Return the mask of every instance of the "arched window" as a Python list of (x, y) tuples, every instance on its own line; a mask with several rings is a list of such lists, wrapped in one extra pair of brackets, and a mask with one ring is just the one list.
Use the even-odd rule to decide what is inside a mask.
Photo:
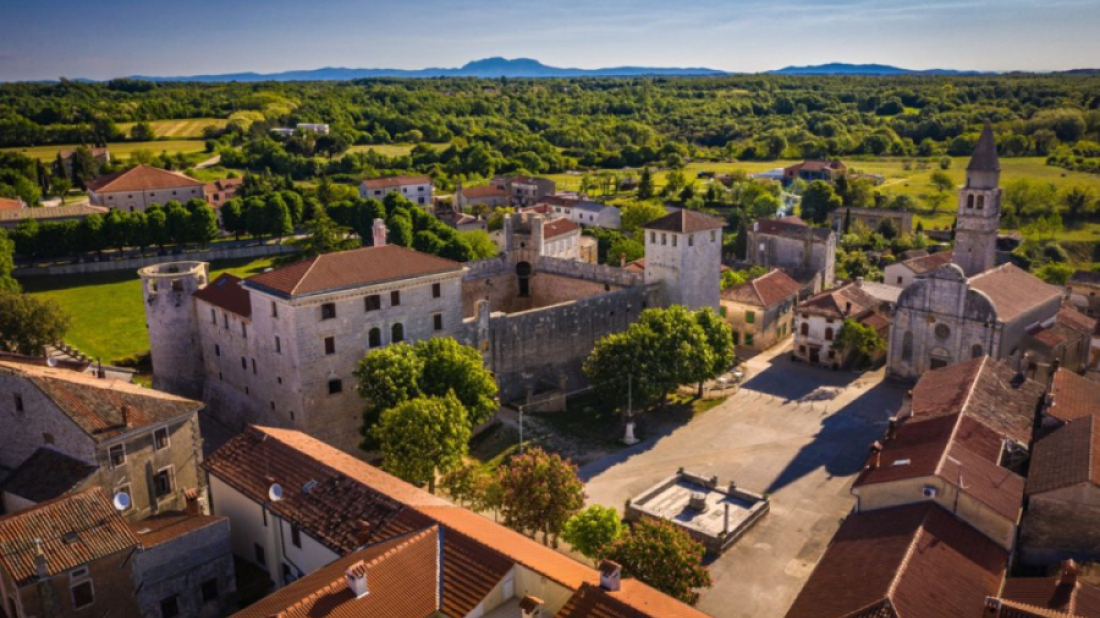
[(809, 334), (809, 326), (808, 322), (803, 322), (801, 325), (800, 330), (800, 334), (803, 336), (808, 336)]
[(370, 348), (374, 348), (382, 346), (381, 335), (381, 331), (379, 327), (375, 327), (370, 329), (368, 337), (368, 344)]
[(971, 350), (972, 358), (977, 358), (983, 356), (983, 350), (982, 346), (978, 344), (974, 344)]
[(913, 354), (913, 334), (910, 330), (904, 333), (902, 349), (902, 361), (911, 361)]
[(530, 277), (533, 270), (529, 262), (519, 262), (516, 266), (516, 271), (519, 287), (518, 293), (520, 297), (526, 297), (530, 296)]
[(404, 341), (404, 331), (402, 323), (396, 323), (392, 326), (391, 333), (391, 343), (398, 343)]
[(834, 333), (833, 328), (829, 327), (825, 329), (825, 340), (829, 341), (833, 340), (833, 335)]
[(968, 195), (967, 200), (967, 208), (971, 208), (970, 209), (974, 208), (975, 202), (975, 196), (971, 194), (972, 195)]
[(977, 208), (980, 209), (984, 209), (985, 203), (985, 196), (983, 195), (979, 195), (977, 199)]

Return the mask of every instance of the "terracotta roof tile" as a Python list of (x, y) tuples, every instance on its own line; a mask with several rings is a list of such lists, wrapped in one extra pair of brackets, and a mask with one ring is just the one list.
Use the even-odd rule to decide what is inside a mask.
[(104, 214), (108, 212), (109, 208), (83, 204), (62, 206), (27, 208), (12, 210), (6, 210), (0, 209), (0, 222), (7, 221), (19, 221), (27, 219), (45, 220), (84, 217), (94, 214)]
[(22, 201), (8, 198), (0, 197), (0, 211), (14, 211), (26, 208), (26, 206)]
[(57, 498), (80, 488), (83, 483), (97, 471), (97, 467), (75, 459), (48, 447), (41, 447), (15, 469), (5, 481), (0, 489), (36, 503), (40, 503)]
[(464, 198), (471, 199), (497, 197), (507, 197), (508, 193), (502, 189), (489, 185), (484, 186), (463, 188), (462, 195)]
[(444, 533), (442, 574), (443, 582), (442, 608), (449, 616), (467, 616), (478, 606), (513, 567), (515, 563), (504, 555), (451, 528), (447, 528)]
[(754, 223), (754, 233), (793, 238), (814, 238), (820, 240), (827, 239), (832, 232), (828, 229), (811, 227), (798, 217), (792, 216), (773, 219), (760, 219)]
[(1027, 494), (1032, 495), (1086, 483), (1100, 486), (1100, 417), (1090, 416), (1072, 421), (1037, 441), (1032, 455), (1027, 486)]
[[(354, 552), (277, 591), (233, 616), (237, 618), (313, 618), (321, 616), (332, 618), (428, 618), (435, 615), (438, 609), (438, 559), (439, 531), (436, 526)], [(350, 569), (366, 571), (368, 593), (358, 599), (348, 586), (345, 573)]]
[(951, 618), (980, 615), (986, 597), (997, 594), (1007, 566), (1007, 553), (980, 533), (934, 504), (924, 503), (854, 514), (844, 521), (826, 552), (788, 613), (786, 618), (840, 618), (850, 616), (899, 616), (905, 618)]
[(1052, 578), (1009, 578), (1004, 585), (1001, 598), (1024, 607), (1019, 609), (1031, 609), (1047, 610), (1054, 613), (1035, 612), (1036, 616), (1052, 615), (1057, 616), (1079, 616), (1085, 618), (1100, 618), (1100, 588), (1079, 581), (1074, 583), (1063, 583), (1060, 577)]
[(132, 191), (138, 192), (181, 187), (200, 186), (206, 186), (203, 182), (179, 173), (165, 170), (145, 165), (139, 165), (127, 170), (98, 178), (86, 184), (88, 189), (97, 193)]
[(286, 296), (297, 296), (371, 285), (429, 275), (461, 271), (464, 267), (460, 263), (394, 245), (377, 246), (321, 255), (247, 278), (245, 285)]
[(41, 548), (47, 559), (47, 574), (55, 575), (116, 553), (135, 548), (138, 544), (137, 538), (112, 505), (105, 492), (97, 487), (38, 505), (32, 508), (0, 518), (0, 563), (19, 587), (35, 579), (37, 572), (35, 562), (35, 540), (41, 540)]
[(543, 227), (543, 238), (549, 239), (579, 230), (580, 226), (576, 223), (566, 218), (558, 218), (546, 222)]
[(763, 307), (770, 307), (797, 296), (802, 286), (780, 270), (774, 270), (769, 273), (728, 289), (722, 292), (722, 298)]
[(969, 279), (969, 286), (986, 294), (993, 302), (996, 308), (998, 320), (1009, 322), (1040, 305), (1060, 297), (1062, 293), (1059, 289), (1042, 281), (1036, 277), (1012, 264), (1008, 263), (975, 275)]
[(700, 213), (686, 209), (682, 209), (642, 226), (646, 229), (682, 233), (692, 233), (725, 228), (726, 221)]
[(1052, 403), (1046, 409), (1046, 414), (1063, 421), (1069, 421), (1098, 414), (1100, 414), (1100, 383), (1089, 380), (1064, 368), (1060, 368), (1055, 374), (1050, 391)]
[(393, 176), (391, 177), (363, 180), (361, 186), (368, 189), (381, 189), (398, 187), (411, 185), (428, 184), (432, 182), (430, 177), (424, 176)]
[(880, 301), (861, 289), (854, 283), (849, 283), (842, 286), (823, 291), (810, 297), (797, 305), (796, 310), (800, 313), (804, 313), (842, 319), (848, 317), (856, 317), (879, 306)]
[(228, 521), (226, 517), (206, 515), (189, 515), (184, 511), (159, 513), (140, 521), (129, 523), (143, 548), (150, 548), (180, 538), (193, 532), (219, 523)]
[(125, 382), (97, 378), (91, 375), (63, 369), (37, 366), (28, 364), (0, 361), (0, 372), (27, 379), (46, 395), (56, 406), (93, 439), (100, 441), (129, 432), (137, 427), (164, 422), (195, 413), (203, 407), (203, 403)]
[(919, 275), (928, 273), (943, 265), (951, 262), (953, 257), (953, 251), (947, 250), (923, 256), (919, 256), (900, 262), (916, 274)]
[(242, 285), (242, 279), (228, 273), (223, 273), (213, 281), (203, 288), (193, 293), (194, 297), (240, 316), (247, 318), (251, 318), (251, 295)]

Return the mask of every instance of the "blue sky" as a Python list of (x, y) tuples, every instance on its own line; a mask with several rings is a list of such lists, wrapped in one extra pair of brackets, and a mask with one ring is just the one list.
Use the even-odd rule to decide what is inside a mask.
[(107, 78), (134, 74), (179, 75), (249, 71), (268, 72), (329, 66), (405, 68), (452, 67), (487, 56), (532, 57), (551, 65), (590, 68), (628, 64), (655, 66), (701, 66), (734, 71), (763, 71), (789, 65), (831, 62), (882, 63), (914, 68), (954, 68), (988, 70), (1050, 70), (1100, 66), (1100, 0), (604, 0), (584, 2), (565, 0), (422, 0), (388, 1), (316, 0), (309, 2), (286, 0), (95, 0), (86, 4), (69, 0), (0, 0), (0, 81), (65, 77)]

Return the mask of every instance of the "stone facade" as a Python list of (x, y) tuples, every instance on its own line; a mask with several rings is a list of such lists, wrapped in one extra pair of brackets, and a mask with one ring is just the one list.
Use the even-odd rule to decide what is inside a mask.
[[(143, 616), (135, 600), (134, 586), (128, 564), (133, 549), (128, 547), (123, 550), (90, 562), (77, 569), (16, 587), (4, 570), (0, 568), (0, 591), (4, 596), (5, 613), (15, 606), (17, 611), (14, 615), (30, 618), (88, 618), (106, 615), (122, 618), (138, 618)], [(72, 587), (76, 582), (91, 581), (93, 595), (91, 604), (77, 609), (74, 605)]]
[(721, 308), (727, 323), (731, 326), (735, 346), (741, 346), (760, 351), (765, 350), (790, 337), (793, 331), (793, 309), (798, 294), (792, 294), (789, 300), (767, 307), (737, 301), (725, 298), (721, 299)]
[(987, 123), (967, 170), (965, 186), (959, 192), (954, 260), (968, 277), (992, 269), (996, 264), (996, 243), (1000, 220), (1002, 192), (999, 186), (1000, 169), (991, 126)]
[(647, 284), (661, 284), (665, 305), (683, 305), (692, 310), (709, 307), (718, 312), (720, 305), (720, 279), (722, 236), (722, 229), (712, 229), (695, 232), (678, 232), (645, 228), (644, 232), (645, 238), (645, 280)]
[[(145, 299), (146, 323), (150, 342), (156, 341), (158, 345), (151, 345), (150, 352), (154, 370), (154, 388), (192, 398), (201, 398), (203, 384), (202, 357), (197, 336), (195, 308), (189, 300), (192, 294), (206, 285), (208, 280), (208, 264), (204, 262), (173, 262), (144, 267), (139, 272)], [(181, 337), (180, 333), (188, 333), (190, 337)]]
[(821, 288), (831, 288), (835, 283), (835, 272), (837, 237), (833, 231), (817, 228), (812, 228), (793, 217), (784, 219), (757, 221), (747, 235), (747, 262), (767, 268), (778, 268), (788, 271), (807, 271), (820, 273)]
[(98, 191), (88, 190), (89, 203), (93, 205), (113, 208), (129, 212), (144, 212), (146, 208), (154, 204), (164, 205), (173, 200), (184, 203), (191, 199), (205, 200), (205, 184), (196, 180), (196, 184), (185, 185), (166, 189), (114, 191)]
[(208, 524), (163, 542), (152, 544), (135, 553), (132, 558), (132, 571), (137, 593), (137, 600), (143, 616), (162, 616), (162, 605), (176, 605), (180, 616), (200, 618), (217, 618), (225, 615), (234, 607), (236, 587), (229, 519), (205, 517)]
[(844, 221), (848, 218), (853, 226), (858, 221), (872, 231), (876, 231), (883, 222), (889, 220), (900, 233), (909, 234), (913, 233), (912, 213), (904, 210), (891, 210), (883, 208), (845, 207), (833, 211), (830, 215), (831, 228), (841, 236), (844, 232)]

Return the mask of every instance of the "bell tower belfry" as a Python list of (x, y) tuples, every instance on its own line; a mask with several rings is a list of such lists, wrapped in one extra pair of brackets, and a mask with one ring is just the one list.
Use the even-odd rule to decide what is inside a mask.
[(953, 262), (960, 266), (968, 277), (973, 276), (996, 266), (996, 242), (1001, 212), (1002, 190), (999, 186), (1000, 167), (991, 123), (987, 121), (967, 168), (966, 183), (959, 193), (956, 234)]

